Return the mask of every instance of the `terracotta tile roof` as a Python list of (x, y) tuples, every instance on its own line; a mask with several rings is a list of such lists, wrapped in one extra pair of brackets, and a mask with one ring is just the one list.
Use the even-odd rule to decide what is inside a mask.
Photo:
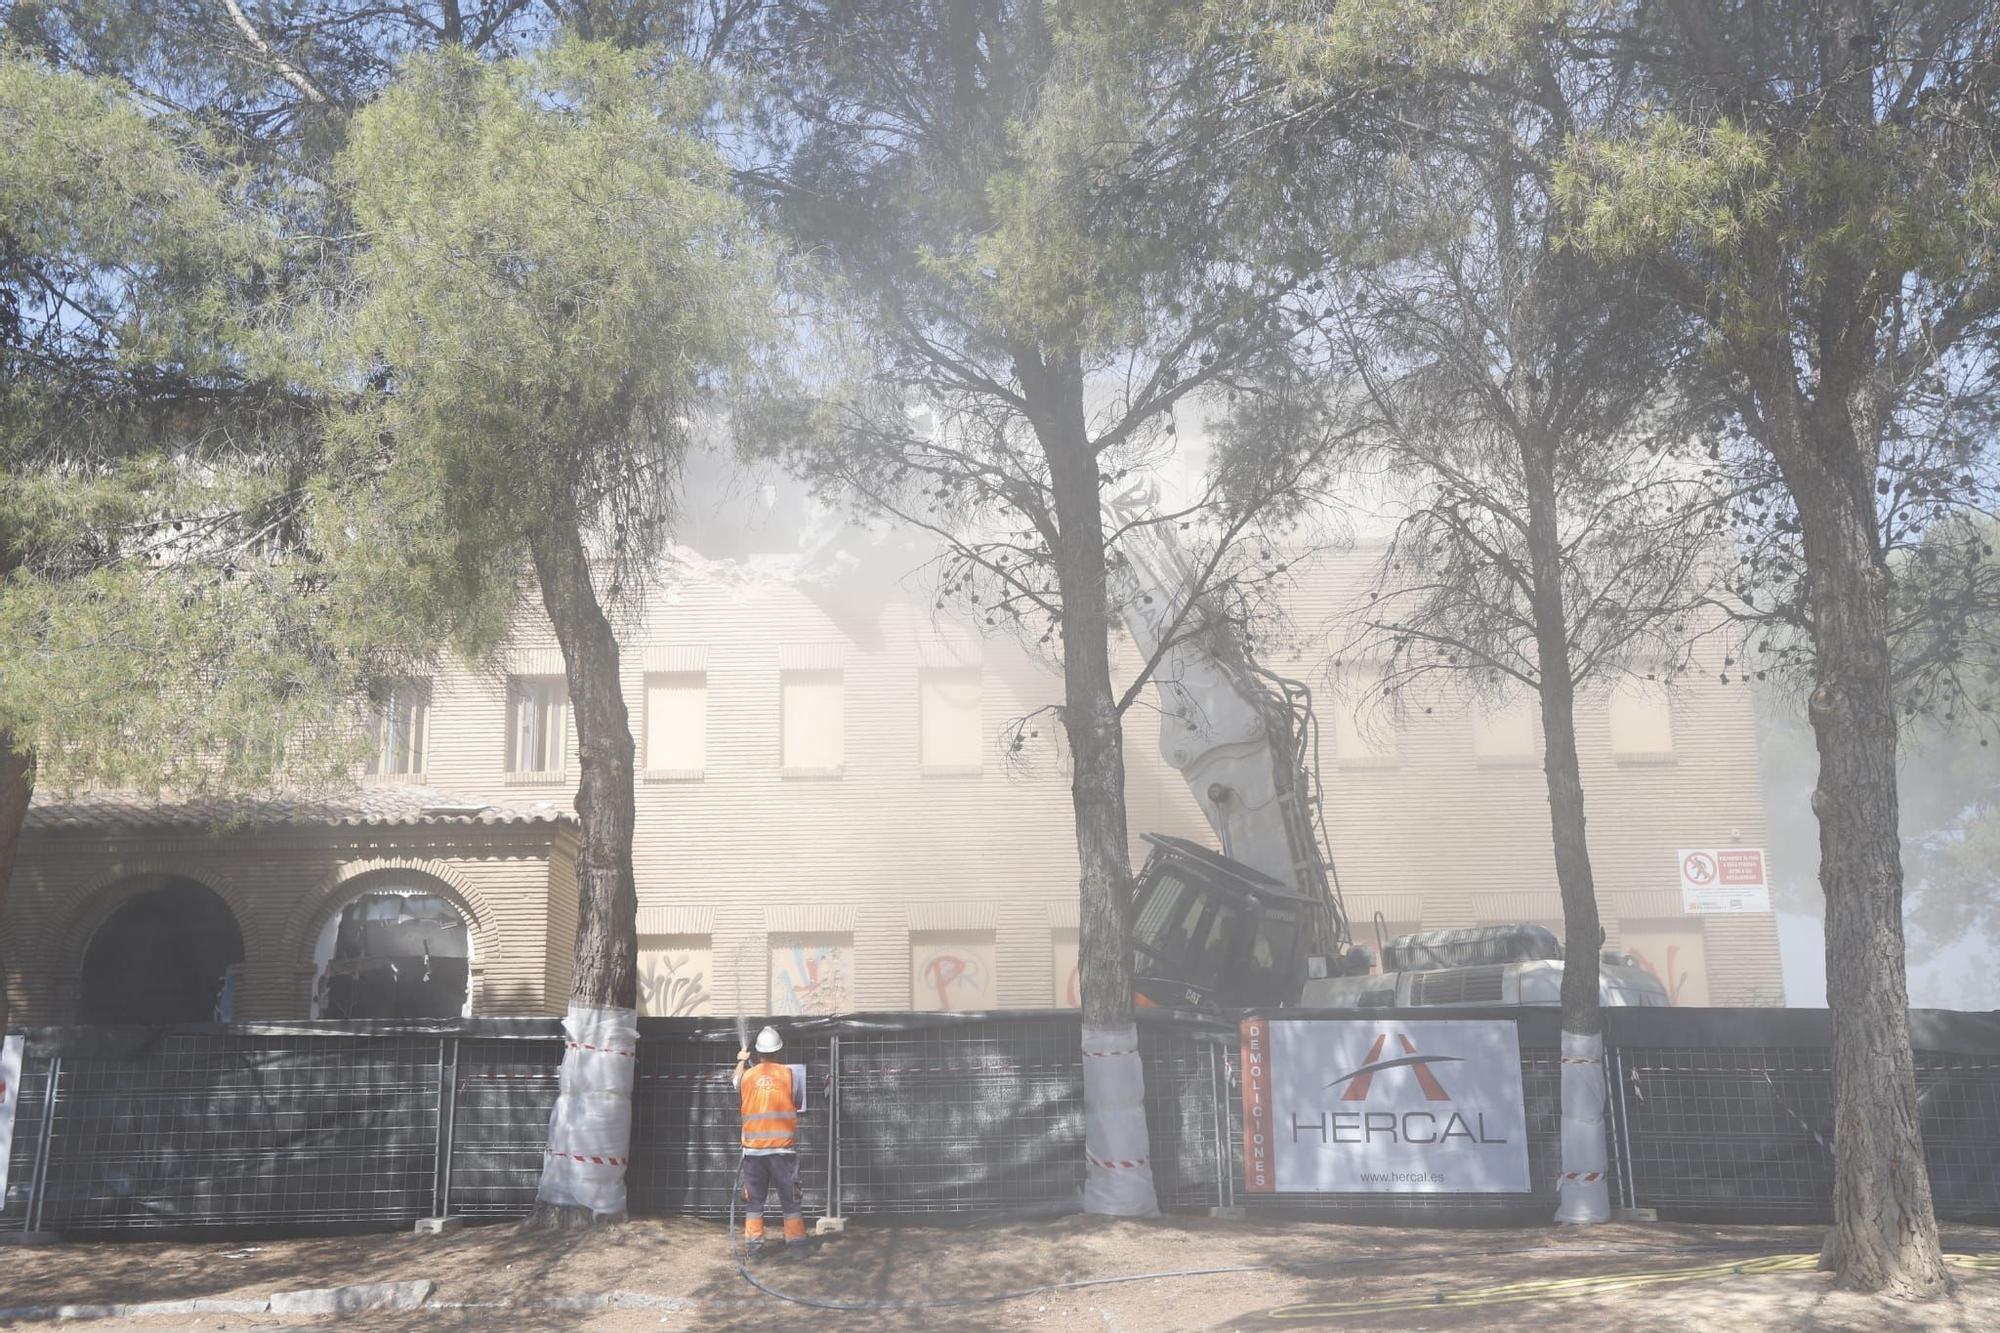
[(173, 829), (287, 825), (298, 826), (524, 825), (572, 820), (575, 813), (565, 802), (498, 802), (419, 786), (385, 785), (333, 791), (180, 797), (105, 791), (36, 793), (24, 823), (28, 830)]

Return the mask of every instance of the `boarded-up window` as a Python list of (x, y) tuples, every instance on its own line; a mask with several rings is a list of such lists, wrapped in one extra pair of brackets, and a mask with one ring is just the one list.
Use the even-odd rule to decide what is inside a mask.
[(705, 769), (707, 700), (705, 672), (675, 672), (648, 675), (645, 679), (645, 735), (644, 768), (649, 775), (692, 778), (701, 776)]
[(1609, 726), (1613, 753), (1620, 758), (1666, 757), (1672, 755), (1674, 746), (1671, 701), (1668, 687), (1661, 681), (1626, 676), (1613, 688), (1609, 701)]
[(1051, 947), (1052, 1005), (1058, 1008), (1080, 1008), (1080, 932), (1076, 929), (1056, 928), (1051, 933)]
[(711, 936), (705, 935), (640, 935), (638, 942), (638, 1013), (647, 1016), (663, 1017), (708, 1015), (713, 1012), (714, 989)]
[(799, 670), (781, 672), (782, 766), (786, 771), (808, 773), (839, 773), (844, 761), (844, 704), (843, 673), (836, 670)]
[(1703, 930), (1699, 923), (1669, 919), (1629, 920), (1621, 923), (1618, 949), (1633, 956), (1639, 967), (1660, 981), (1666, 988), (1671, 1003), (1680, 1006), (1707, 1006), (1710, 1002)]
[(1379, 677), (1373, 670), (1348, 670), (1343, 673), (1331, 695), (1322, 706), (1322, 716), (1330, 718), (1335, 760), (1343, 765), (1394, 764), (1397, 754), (1396, 736), (1392, 718), (1380, 698), (1371, 692)]
[(568, 698), (566, 682), (559, 676), (511, 676), (508, 691), (509, 723), (507, 768), (513, 774), (559, 774), (563, 772), (568, 730)]
[(1479, 702), (1472, 710), (1474, 756), (1482, 760), (1506, 762), (1535, 760), (1540, 754), (1540, 724), (1537, 695), (1518, 688), (1502, 698)]
[(919, 694), (922, 769), (932, 773), (975, 773), (982, 767), (983, 731), (981, 676), (979, 669), (931, 668), (919, 672)]
[(795, 935), (773, 935), (770, 941), (770, 1012), (775, 1015), (832, 1014), (851, 1012), (854, 1008), (852, 935), (841, 933), (816, 933)]
[(988, 931), (912, 932), (911, 942), (912, 1007), (917, 1010), (990, 1010), (998, 1007), (997, 963), (994, 933)]
[(404, 775), (421, 774), (425, 771), (431, 691), (429, 680), (396, 682), (377, 708), (374, 719), (374, 743), (366, 765), (366, 772), (371, 775)]

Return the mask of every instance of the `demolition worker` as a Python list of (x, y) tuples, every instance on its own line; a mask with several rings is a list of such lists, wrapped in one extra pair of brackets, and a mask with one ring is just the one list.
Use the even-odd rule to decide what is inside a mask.
[(757, 1064), (750, 1065), (751, 1051), (740, 1051), (731, 1082), (739, 1089), (743, 1149), (742, 1188), (745, 1205), (745, 1244), (752, 1257), (763, 1252), (765, 1233), (764, 1207), (769, 1189), (775, 1185), (783, 1212), (787, 1255), (802, 1257), (810, 1252), (805, 1230), (798, 1177), (797, 1128), (799, 1090), (794, 1086), (794, 1069), (785, 1062), (782, 1039), (774, 1028), (765, 1026), (754, 1042)]

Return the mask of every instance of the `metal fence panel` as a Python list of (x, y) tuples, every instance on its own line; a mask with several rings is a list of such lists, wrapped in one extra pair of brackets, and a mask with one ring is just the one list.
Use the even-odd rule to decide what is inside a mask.
[(450, 1211), (472, 1217), (524, 1216), (534, 1204), (548, 1138), (549, 1121), (556, 1100), (563, 1043), (557, 1039), (517, 1039), (463, 1036), (458, 1043), (450, 1165)]
[[(1825, 1220), (1832, 1211), (1834, 1107), (1830, 1053), (1823, 1049), (1745, 1047), (1730, 1048), (1622, 1048), (1621, 1114), (1626, 1120), (1624, 1165), (1636, 1205), (1688, 1216), (1723, 1216), (1744, 1220)], [(1937, 1213), (1948, 1221), (2000, 1220), (2000, 1058), (1919, 1051), (1915, 1066), (1921, 1125)]]
[(31, 1228), (30, 1204), (37, 1172), (51, 1068), (51, 1060), (31, 1046), (24, 1053), (20, 1091), (18, 1095), (5, 1194), (0, 1200), (0, 1230), (23, 1231)]
[(1080, 1029), (1075, 1018), (1025, 1016), (897, 1031), (866, 1030), (842, 1037), (839, 1076), (841, 1107), (840, 1208), (845, 1215), (1001, 1212), (1063, 1204), (1078, 1197), (1083, 1183), (1083, 1119)]
[[(635, 1215), (689, 1215), (721, 1219), (728, 1214), (740, 1159), (741, 1137), (737, 1094), (730, 1077), (736, 1048), (734, 1037), (724, 1033), (707, 1039), (692, 1035), (642, 1039), (635, 1088), (633, 1161), (628, 1176), (628, 1209)], [(806, 1212), (817, 1215), (827, 1211), (831, 1134), (829, 1095), (831, 1087), (830, 1039), (794, 1039), (787, 1043), (786, 1063), (804, 1063), (809, 1074), (806, 1107), (798, 1122), (799, 1175)], [(766, 1212), (776, 1218), (779, 1208), (775, 1190), (766, 1201)]]
[[(475, 1020), (463, 1023), (397, 1026), (310, 1024), (141, 1030), (37, 1029), (30, 1037), (1, 1227), (86, 1233), (404, 1225), (439, 1208), (475, 1217), (521, 1216), (533, 1206), (563, 1047), (554, 1020)], [(801, 1177), (811, 1213), (971, 1215), (1070, 1208), (1083, 1186), (1080, 1028), (1074, 1012), (972, 1015), (886, 1015), (797, 1020), (786, 1028), (794, 1059), (809, 1066), (809, 1109), (801, 1120)], [(1824, 1015), (1657, 1011), (1614, 1014), (1607, 1043), (1614, 1083), (1611, 1163), (1618, 1200), (1673, 1216), (1812, 1221), (1830, 1213), (1832, 1108)], [(1164, 1209), (1244, 1204), (1292, 1213), (1416, 1222), (1547, 1220), (1559, 1169), (1559, 1063), (1555, 1014), (1496, 1011), (1342, 1014), (1284, 1011), (1295, 1018), (1509, 1018), (1520, 1033), (1532, 1192), (1516, 1195), (1246, 1195), (1244, 1191), (1237, 1027), (1231, 1021), (1145, 1014), (1139, 1024), (1155, 1180)], [(703, 1020), (644, 1021), (636, 1073), (630, 1207), (635, 1214), (721, 1216), (728, 1210), (738, 1156), (732, 1030)], [(1949, 1220), (2000, 1221), (2000, 1025), (1980, 1016), (1927, 1016), (1916, 1061), (1924, 1134), (1939, 1214)]]
[(434, 1182), (438, 1104), (435, 1041), (415, 1037), (333, 1038), (305, 1043), (290, 1039), (170, 1032), (114, 1059), (70, 1057), (63, 1060), (42, 1174), (38, 1224), (51, 1231), (397, 1222), (428, 1207)]

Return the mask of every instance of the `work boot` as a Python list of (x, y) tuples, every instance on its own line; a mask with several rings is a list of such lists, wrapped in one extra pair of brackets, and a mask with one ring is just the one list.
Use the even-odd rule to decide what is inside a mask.
[(760, 1239), (747, 1239), (744, 1243), (744, 1252), (746, 1259), (753, 1260), (759, 1259), (764, 1255), (766, 1248), (765, 1240)]
[(798, 1261), (811, 1259), (816, 1254), (816, 1247), (813, 1241), (808, 1240), (788, 1240), (785, 1246), (785, 1258), (790, 1261)]

